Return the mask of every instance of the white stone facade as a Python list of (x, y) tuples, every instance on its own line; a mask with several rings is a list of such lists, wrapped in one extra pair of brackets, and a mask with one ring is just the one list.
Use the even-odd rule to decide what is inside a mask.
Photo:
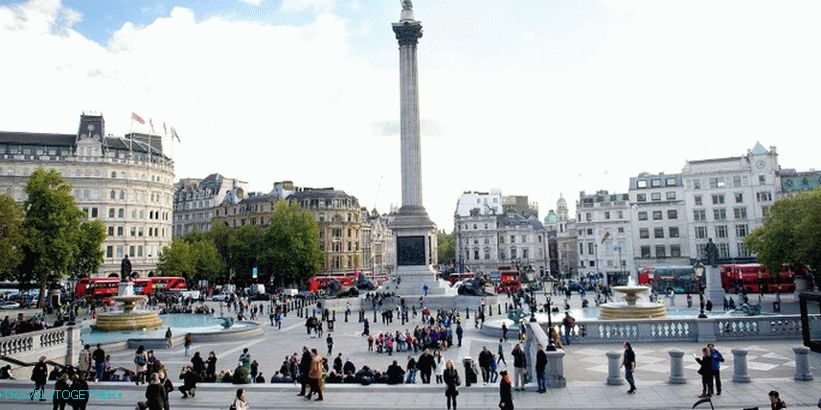
[(540, 222), (534, 218), (526, 219), (517, 214), (507, 214), (499, 215), (474, 213), (465, 217), (455, 216), (455, 227), (457, 239), (456, 257), (457, 261), (457, 270), (489, 273), (503, 267), (521, 266), (523, 271), (528, 267), (537, 274), (547, 269), (547, 246), (544, 228)]
[(0, 191), (21, 202), (25, 200), (24, 188), (31, 173), (39, 166), (57, 170), (72, 187), (77, 204), (91, 219), (98, 219), (105, 225), (107, 235), (102, 247), (104, 259), (97, 276), (119, 273), (121, 259), (128, 253), (134, 272), (144, 276), (156, 269), (160, 251), (171, 242), (174, 187), (174, 165), (172, 159), (163, 154), (161, 137), (141, 134), (130, 134), (123, 137), (105, 136), (103, 119), (102, 115), (83, 114), (78, 134), (51, 134), (6, 132), (0, 133)]
[(683, 180), (681, 174), (654, 174), (642, 173), (636, 177), (630, 178), (629, 196), (631, 204), (633, 253), (636, 269), (640, 270), (646, 267), (665, 265), (690, 265), (690, 247), (687, 220), (687, 213)]
[(501, 191), (497, 190), (493, 190), (489, 192), (467, 191), (462, 194), (457, 202), (456, 215), (463, 216), (469, 216), (473, 210), (478, 209), (479, 215), (500, 215), (504, 213), (503, 209), (502, 196)]
[(175, 184), (176, 192), (174, 196), (174, 226), (173, 237), (177, 238), (193, 232), (208, 232), (211, 228), (214, 215), (214, 208), (223, 203), (230, 192), (236, 192), (235, 197), (243, 197), (247, 189), (247, 182), (231, 178), (226, 178), (216, 172), (202, 179), (182, 179)]
[(578, 274), (596, 274), (612, 285), (614, 281), (624, 282), (628, 273), (635, 272), (635, 268), (631, 230), (631, 208), (628, 194), (610, 194), (606, 191), (600, 191), (595, 194), (587, 195), (582, 191), (576, 205), (577, 216), (576, 223), (578, 251)]
[(713, 238), (719, 250), (719, 258), (726, 261), (752, 259), (752, 254), (743, 247), (743, 239), (755, 228), (761, 225), (774, 201), (781, 197), (781, 185), (778, 176), (779, 169), (777, 152), (773, 146), (768, 150), (758, 144), (744, 156), (693, 161), (688, 161), (681, 172), (685, 182), (685, 194), (690, 251), (693, 258), (703, 257), (703, 250), (709, 238)]

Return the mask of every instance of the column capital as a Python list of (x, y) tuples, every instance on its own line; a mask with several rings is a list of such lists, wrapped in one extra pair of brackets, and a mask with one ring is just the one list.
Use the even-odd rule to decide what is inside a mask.
[(418, 40), (423, 35), (421, 23), (417, 21), (410, 22), (409, 21), (398, 23), (393, 23), (393, 30), (400, 46), (413, 45), (415, 46), (418, 42)]

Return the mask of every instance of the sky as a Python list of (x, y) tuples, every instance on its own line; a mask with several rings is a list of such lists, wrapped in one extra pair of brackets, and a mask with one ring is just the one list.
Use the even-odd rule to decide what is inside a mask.
[[(759, 141), (765, 146), (777, 146), (782, 168), (821, 169), (821, 52), (821, 1), (594, 0), (581, 2), (530, 0), (413, 0), (415, 14), (425, 29), (418, 47), (424, 203), (439, 228), (452, 229), (454, 208), (462, 191), (499, 189), (505, 194), (527, 195), (538, 204), (543, 218), (562, 193), (573, 210), (580, 191), (627, 192), (629, 178), (643, 172), (679, 172), (687, 160), (743, 155)], [(149, 129), (130, 121), (132, 111), (153, 122), (158, 133), (164, 123), (177, 129), (181, 142), (166, 141), (178, 178), (204, 177), (213, 172), (247, 181), (253, 191), (271, 191), (274, 181), (291, 180), (300, 187), (335, 187), (357, 197), (363, 206), (384, 212), (401, 202), (400, 178), (398, 48), (390, 24), (399, 20), (400, 0), (95, 0), (0, 1), (0, 131), (75, 133), (82, 111), (103, 112), (108, 133), (116, 135)]]

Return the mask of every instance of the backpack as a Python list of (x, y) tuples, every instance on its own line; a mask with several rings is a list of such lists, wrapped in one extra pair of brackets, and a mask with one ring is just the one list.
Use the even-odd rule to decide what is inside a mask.
[(236, 400), (229, 406), (229, 410), (237, 410), (236, 401)]

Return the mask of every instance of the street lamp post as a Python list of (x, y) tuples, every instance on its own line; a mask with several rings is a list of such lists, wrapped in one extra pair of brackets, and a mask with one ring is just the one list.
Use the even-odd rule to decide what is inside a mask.
[(700, 312), (697, 318), (703, 319), (707, 317), (704, 311), (705, 304), (703, 292), (703, 288), (701, 284), (701, 279), (705, 271), (705, 267), (701, 264), (700, 260), (697, 260), (693, 267), (694, 269), (695, 276), (697, 288), (699, 295)]
[(552, 293), (554, 286), (554, 282), (552, 276), (547, 276), (550, 278), (545, 282), (544, 287), (544, 291), (546, 299), (547, 309), (548, 325), (548, 329), (552, 329), (553, 325), (552, 324)]

